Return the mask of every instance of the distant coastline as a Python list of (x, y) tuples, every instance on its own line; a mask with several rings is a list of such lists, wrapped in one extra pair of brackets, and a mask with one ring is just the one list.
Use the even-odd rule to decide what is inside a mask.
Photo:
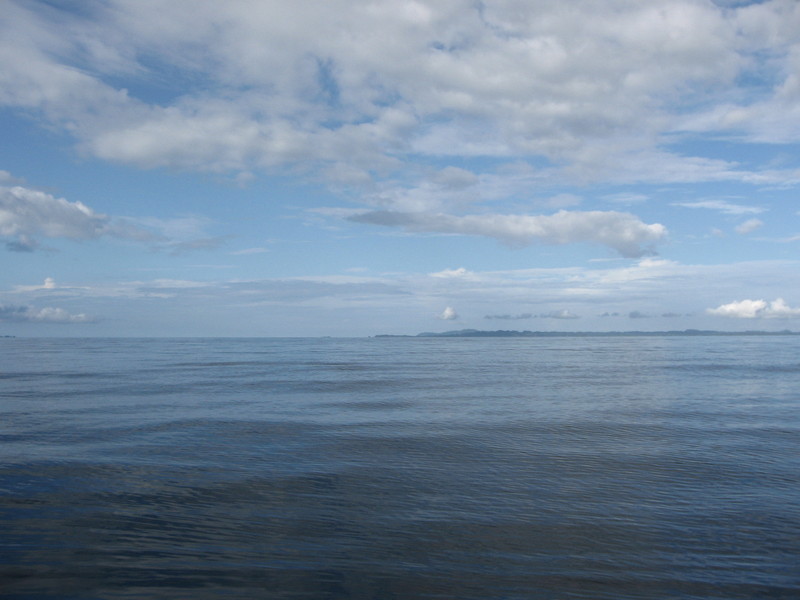
[(441, 332), (424, 332), (414, 335), (390, 334), (381, 334), (374, 336), (380, 338), (415, 337), (633, 337), (694, 336), (787, 336), (800, 335), (800, 332), (785, 330), (775, 332), (771, 331), (742, 331), (736, 332), (692, 329), (664, 331), (605, 331), (601, 332), (583, 331), (579, 332), (561, 331), (534, 331), (496, 330), (492, 331), (469, 329)]

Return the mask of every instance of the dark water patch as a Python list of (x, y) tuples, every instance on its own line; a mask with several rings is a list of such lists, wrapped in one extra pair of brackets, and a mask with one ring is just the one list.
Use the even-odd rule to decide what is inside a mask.
[(11, 598), (478, 598), (607, 599), (716, 598), (728, 600), (800, 597), (800, 516), (796, 499), (800, 469), (800, 415), (794, 367), (800, 342), (793, 338), (733, 339), (608, 339), (578, 340), (266, 340), (26, 341), (0, 358), (10, 377), (0, 380), (0, 596)]

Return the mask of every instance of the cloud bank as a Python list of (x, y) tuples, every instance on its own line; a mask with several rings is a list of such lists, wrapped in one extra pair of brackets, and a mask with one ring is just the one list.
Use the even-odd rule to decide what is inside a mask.
[[(557, 2), (502, 2), (379, 0), (366, 7), (344, 0), (332, 0), (299, 9), (280, 1), (161, 3), (112, 0), (77, 11), (36, 9), (36, 3), (10, 2), (0, 48), (2, 104), (40, 112), (49, 122), (68, 127), (85, 151), (100, 158), (148, 167), (162, 166), (219, 171), (249, 169), (313, 159), (338, 164), (344, 154), (357, 169), (393, 164), (400, 153), (545, 156), (553, 162), (569, 159), (586, 176), (654, 144), (655, 134), (666, 129), (744, 131), (753, 138), (783, 140), (797, 134), (798, 110), (779, 110), (783, 127), (779, 131), (769, 110), (788, 108), (791, 79), (748, 103), (741, 95), (726, 94), (740, 76), (782, 59), (790, 66), (799, 60), (786, 49), (795, 38), (800, 12), (795, 2), (773, 1), (732, 9), (690, 0), (653, 3), (619, 0), (600, 3), (578, 0), (568, 12)], [(118, 81), (151, 73), (159, 65), (173, 77), (161, 82), (163, 102), (152, 103)], [(714, 91), (727, 100), (710, 110), (702, 103), (687, 117), (686, 108), (705, 91)], [(767, 58), (759, 53), (766, 47), (779, 49)], [(663, 101), (667, 96), (678, 100), (672, 108)]]
[[(36, 116), (44, 126), (66, 133), (85, 156), (131, 165), (228, 174), (239, 181), (279, 170), (319, 179), (358, 202), (372, 206), (393, 189), (404, 191), (389, 213), (363, 214), (361, 222), (402, 226), (409, 231), (435, 231), (494, 237), (513, 244), (595, 242), (614, 248), (624, 256), (642, 256), (645, 246), (663, 239), (664, 229), (620, 213), (562, 213), (540, 216), (497, 214), (455, 216), (449, 205), (516, 199), (535, 182), (588, 182), (641, 183), (733, 181), (751, 184), (798, 182), (797, 170), (751, 172), (735, 162), (676, 152), (664, 142), (673, 134), (709, 134), (773, 143), (800, 140), (800, 112), (797, 101), (799, 4), (785, 0), (730, 6), (692, 0), (656, 2), (574, 0), (569, 11), (552, 1), (474, 3), (470, 0), (377, 0), (366, 6), (346, 0), (334, 0), (301, 7), (276, 0), (255, 3), (244, 0), (163, 3), (111, 0), (71, 10), (69, 4), (8, 1), (0, 25), (0, 105)], [(27, 195), (25, 204), (50, 204), (61, 212), (53, 223), (36, 214), (23, 223), (19, 211), (6, 229), (11, 250), (31, 249), (36, 234), (86, 239), (100, 235), (107, 223), (83, 205)], [(520, 164), (527, 173), (476, 172), (447, 165), (434, 177), (420, 176), (428, 161), (471, 157)], [(733, 214), (755, 214), (761, 210), (715, 200), (683, 204)], [(564, 194), (552, 196), (550, 208), (571, 206), (579, 199)]]

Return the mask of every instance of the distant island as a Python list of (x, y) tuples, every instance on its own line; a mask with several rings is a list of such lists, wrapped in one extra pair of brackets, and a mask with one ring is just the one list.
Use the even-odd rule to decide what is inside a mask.
[(374, 336), (379, 338), (414, 337), (608, 337), (635, 336), (639, 337), (672, 336), (785, 336), (800, 335), (800, 332), (795, 332), (788, 330), (776, 331), (741, 331), (737, 332), (693, 329), (665, 331), (612, 331), (594, 332), (588, 331), (580, 332), (558, 331), (530, 331), (498, 330), (490, 331), (470, 329), (442, 332), (424, 332), (414, 335), (404, 335), (382, 334)]

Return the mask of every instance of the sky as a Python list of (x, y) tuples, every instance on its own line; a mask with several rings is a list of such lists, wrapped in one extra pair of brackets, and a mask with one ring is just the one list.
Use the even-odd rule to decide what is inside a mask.
[(473, 328), (553, 331), (800, 330), (800, 1), (751, 2), (730, 0), (311, 0), (300, 2), (269, 0), (3, 0), (0, 4), (0, 336), (364, 336)]

